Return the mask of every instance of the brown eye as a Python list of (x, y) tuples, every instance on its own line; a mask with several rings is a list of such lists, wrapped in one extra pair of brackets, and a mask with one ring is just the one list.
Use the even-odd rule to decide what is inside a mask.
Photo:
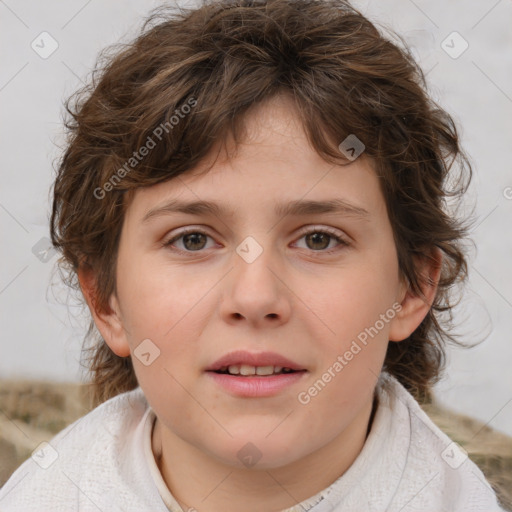
[(173, 246), (176, 241), (181, 241), (182, 247), (176, 247), (177, 250), (183, 252), (192, 252), (199, 251), (205, 248), (206, 243), (208, 238), (212, 238), (207, 234), (200, 231), (195, 230), (191, 230), (187, 232), (182, 232), (164, 244), (166, 246)]
[(203, 248), (206, 240), (206, 236), (201, 233), (192, 233), (183, 236), (183, 243), (185, 247), (189, 250), (194, 251)]
[[(305, 247), (300, 247), (322, 254), (329, 254), (339, 250), (350, 245), (337, 231), (331, 231), (330, 229), (322, 227), (310, 230), (302, 234), (300, 240), (304, 239), (305, 243)], [(337, 243), (337, 245), (332, 246), (333, 241)]]
[(307, 242), (308, 248), (315, 250), (322, 250), (326, 249), (329, 245), (330, 239), (333, 237), (325, 233), (317, 232), (313, 232), (315, 233), (308, 234), (305, 238)]

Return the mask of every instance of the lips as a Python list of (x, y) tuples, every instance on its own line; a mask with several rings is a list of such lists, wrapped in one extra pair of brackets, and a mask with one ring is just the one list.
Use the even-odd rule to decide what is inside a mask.
[(308, 370), (300, 364), (279, 354), (271, 352), (254, 353), (240, 350), (229, 353), (217, 360), (205, 369), (206, 376), (213, 385), (235, 398), (256, 399), (284, 396), (289, 396), (289, 393), (285, 395), (286, 391), (298, 386), (307, 378)]
[(233, 367), (257, 367), (255, 368), (271, 367), (283, 369), (288, 369), (295, 372), (300, 371), (306, 371), (306, 369), (298, 363), (283, 356), (277, 353), (271, 352), (254, 353), (240, 350), (231, 352), (220, 358), (206, 368), (205, 371), (218, 373), (226, 371), (226, 368)]

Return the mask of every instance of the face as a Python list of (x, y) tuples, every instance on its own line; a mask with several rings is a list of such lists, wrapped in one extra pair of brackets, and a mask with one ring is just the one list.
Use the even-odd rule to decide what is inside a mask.
[[(196, 447), (200, 452), (223, 463), (241, 466), (241, 449), (250, 442), (262, 456), (261, 467), (274, 467), (288, 464), (321, 450), (360, 422), (363, 409), (367, 412), (388, 344), (405, 327), (398, 311), (406, 293), (399, 274), (396, 250), (382, 192), (371, 162), (363, 155), (346, 166), (328, 164), (311, 149), (289, 102), (282, 97), (260, 106), (247, 117), (247, 138), (229, 155), (222, 153), (206, 174), (198, 167), (176, 179), (137, 191), (126, 213), (119, 246), (116, 293), (110, 302), (114, 313), (104, 338), (118, 355), (131, 355), (139, 383), (167, 434)], [(177, 202), (214, 202), (221, 210), (213, 212), (198, 208), (175, 212)], [(337, 204), (337, 210), (312, 206), (283, 213), (284, 207), (304, 201)], [(265, 376), (236, 375), (237, 371), (252, 373), (256, 365), (261, 373), (278, 373)], [(296, 371), (283, 373), (274, 367), (290, 367)], [(232, 375), (220, 373), (231, 365)]]

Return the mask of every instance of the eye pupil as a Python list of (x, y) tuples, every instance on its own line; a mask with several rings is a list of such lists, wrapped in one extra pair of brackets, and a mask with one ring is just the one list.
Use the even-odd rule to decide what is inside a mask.
[[(197, 250), (202, 249), (200, 241), (199, 243), (199, 247), (197, 247), (197, 237), (205, 237), (205, 235), (201, 233), (190, 233), (183, 236), (183, 242), (185, 246), (189, 250)], [(191, 240), (192, 240), (192, 247), (188, 244), (186, 243)]]
[[(306, 240), (309, 241), (307, 242), (312, 241), (313, 245), (320, 243), (321, 247), (315, 247), (315, 249), (325, 249), (329, 244), (330, 235), (323, 233), (322, 233), (317, 232), (306, 235)], [(323, 238), (323, 242), (328, 242), (326, 243), (321, 243)], [(308, 246), (310, 245), (308, 242)]]

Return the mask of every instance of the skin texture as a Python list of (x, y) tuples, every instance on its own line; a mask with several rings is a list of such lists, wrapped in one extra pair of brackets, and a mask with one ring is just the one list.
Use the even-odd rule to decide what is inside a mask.
[[(400, 276), (393, 235), (379, 183), (370, 160), (363, 155), (348, 165), (332, 166), (311, 149), (290, 102), (285, 96), (255, 107), (246, 118), (247, 137), (236, 149), (229, 142), (208, 172), (200, 174), (203, 165), (173, 180), (137, 191), (128, 208), (122, 230), (117, 267), (117, 288), (106, 312), (93, 309), (94, 275), (81, 272), (79, 278), (98, 328), (111, 349), (122, 357), (131, 355), (142, 341), (149, 338), (161, 353), (148, 367), (132, 356), (137, 378), (157, 417), (152, 447), (166, 484), (182, 506), (204, 511), (277, 511), (292, 506), (322, 490), (343, 474), (356, 458), (364, 444), (373, 402), (373, 393), (389, 341), (399, 342), (409, 336), (425, 317), (434, 296), (439, 273), (435, 268), (423, 267), (436, 284), (425, 287), (426, 302), (412, 295)], [(274, 351), (299, 363), (308, 370), (300, 382), (268, 398), (244, 398), (232, 396), (213, 382), (203, 369), (225, 354), (238, 349), (253, 352)], [(372, 325), (395, 304), (402, 308), (338, 374), (305, 406), (298, 401), (298, 394), (310, 388), (364, 330)], [(323, 200), (339, 198), (368, 211), (365, 217), (337, 213), (276, 217), (273, 204), (298, 200)], [(217, 201), (233, 211), (231, 216), (199, 215), (176, 213), (154, 215), (146, 222), (141, 221), (149, 210), (175, 199)], [(252, 236), (264, 251), (251, 263), (247, 263), (235, 250), (247, 236)], [(236, 453), (250, 441), (262, 455), (256, 466), (245, 467)], [(191, 226), (209, 235), (185, 242), (185, 237), (165, 246), (183, 227)], [(328, 235), (313, 240), (304, 233), (320, 233), (328, 226), (349, 244), (341, 244)]]

